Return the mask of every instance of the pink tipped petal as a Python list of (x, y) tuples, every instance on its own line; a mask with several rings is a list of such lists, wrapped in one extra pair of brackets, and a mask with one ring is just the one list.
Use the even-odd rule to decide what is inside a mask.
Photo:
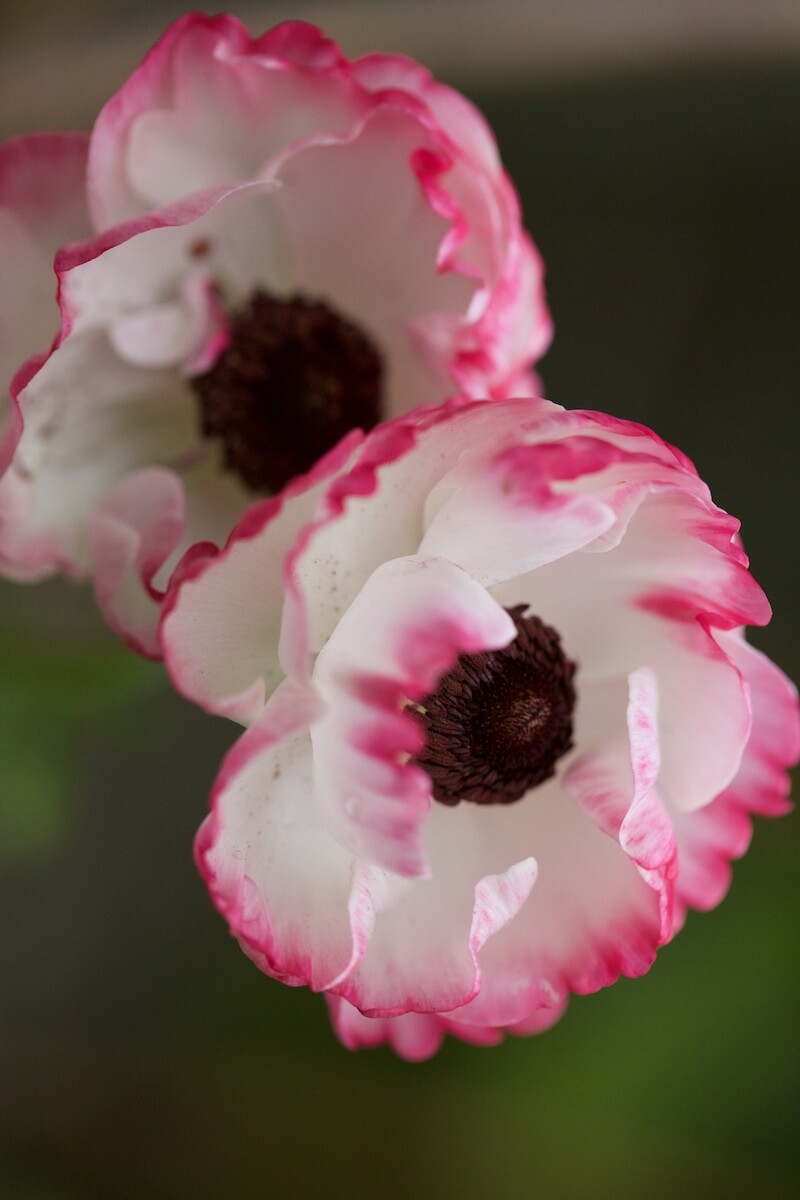
[(174, 578), (162, 619), (161, 640), (167, 667), (176, 688), (205, 709), (246, 722), (255, 718), (283, 675), (279, 650), (284, 582), (282, 576), (283, 561), (302, 527), (309, 521), (327, 472), (333, 470), (346, 446), (319, 464), (308, 480), (299, 480), (280, 495), (252, 506), (242, 518), (222, 552), (190, 555)]
[[(159, 630), (165, 587), (180, 558), (204, 539), (214, 539), (201, 543), (209, 554), (224, 541), (228, 528), (246, 499), (232, 477), (220, 475), (214, 462), (200, 461), (182, 476), (161, 467), (145, 468), (127, 475), (100, 500), (89, 522), (89, 556), (97, 600), (110, 626), (132, 647), (148, 657), (162, 657)], [(258, 697), (257, 709), (263, 705), (263, 696)]]
[(449, 1012), (469, 1005), (481, 990), (483, 977), (482, 960), (485, 946), (516, 918), (536, 881), (536, 863), (532, 858), (516, 863), (501, 873), (476, 878), (488, 854), (477, 843), (466, 851), (457, 868), (437, 873), (429, 880), (406, 883), (403, 891), (394, 890), (393, 903), (379, 906), (369, 941), (350, 975), (338, 982), (335, 989), (368, 1016), (393, 1016), (408, 1012)]
[[(317, 652), (324, 645), (339, 620), (374, 571), (383, 561), (415, 554), (420, 547), (420, 532), (452, 491), (450, 471), (462, 464), (469, 472), (486, 457), (486, 446), (511, 439), (522, 424), (533, 426), (558, 410), (545, 402), (517, 401), (504, 405), (455, 401), (442, 406), (420, 409), (373, 431), (347, 466), (329, 486), (312, 523), (297, 542), (287, 561), (287, 591), (284, 627), (295, 643), (304, 645), (304, 654)], [(301, 660), (286, 665), (287, 672), (302, 675), (307, 665)], [(329, 585), (335, 570), (335, 586)]]
[[(542, 262), (529, 237), (518, 235), (519, 204), (513, 188), (503, 171), (491, 132), (479, 112), (461, 95), (431, 79), (429, 73), (411, 61), (398, 56), (370, 55), (353, 64), (360, 83), (374, 91), (403, 89), (414, 93), (424, 102), (446, 136), (447, 167), (441, 183), (436, 181), (435, 157), (430, 159), (431, 169), (420, 173), (432, 206), (458, 217), (448, 240), (452, 258), (457, 254), (463, 271), (471, 269), (484, 279), (473, 320), (457, 331), (458, 355), (451, 371), (461, 391), (474, 396), (486, 395), (484, 379), (487, 364), (491, 362), (493, 395), (541, 394), (537, 391), (513, 390), (512, 382), (532, 357), (537, 358), (546, 350), (553, 332), (544, 294)], [(422, 330), (424, 339), (432, 338), (431, 326)]]
[(337, 43), (312, 24), (301, 20), (286, 20), (252, 41), (252, 49), (261, 58), (274, 60), (279, 64), (290, 64), (303, 68), (325, 71), (343, 70), (348, 65)]
[(412, 1062), (425, 1061), (437, 1053), (441, 1046), (446, 1032), (443, 1020), (436, 1014), (408, 1013), (394, 1018), (372, 1018), (365, 1016), (355, 1007), (339, 996), (327, 995), (329, 1013), (335, 1032), (344, 1046), (351, 1051), (388, 1044), (402, 1058)]
[(93, 134), (89, 172), (94, 218), (99, 229), (192, 191), (252, 176), (277, 150), (322, 128), (333, 131), (345, 129), (358, 112), (358, 100), (341, 76), (339, 49), (310, 26), (290, 22), (254, 40), (235, 17), (191, 14), (175, 23), (100, 115)]
[(664, 732), (664, 763), (661, 778), (662, 795), (677, 809), (692, 811), (702, 807), (727, 787), (737, 774), (751, 730), (751, 712), (746, 691), (736, 665), (702, 623), (686, 629), (683, 637), (653, 659), (663, 691), (665, 712), (669, 714), (669, 723)]
[(509, 1032), (517, 1036), (528, 1036), (547, 1031), (562, 1018), (566, 1009), (568, 1001), (566, 997), (549, 1006), (543, 1006), (535, 1009), (523, 1019), (507, 1027)]
[(352, 947), (350, 959), (341, 971), (323, 985), (323, 990), (332, 993), (343, 987), (362, 961), (371, 941), (379, 914), (398, 902), (408, 892), (412, 885), (410, 881), (359, 859), (354, 859), (351, 868), (351, 883), (348, 907), (348, 914), (352, 940)]
[(503, 1030), (490, 1027), (470, 1026), (434, 1013), (408, 1013), (393, 1017), (366, 1017), (340, 996), (327, 995), (328, 1009), (335, 1032), (344, 1046), (351, 1051), (383, 1045), (389, 1045), (398, 1056), (410, 1062), (427, 1061), (439, 1051), (447, 1033), (472, 1045), (488, 1046), (495, 1045), (502, 1040)]
[(430, 805), (430, 785), (426, 775), (409, 760), (422, 748), (419, 724), (402, 706), (430, 691), (460, 653), (500, 647), (516, 636), (513, 622), (488, 594), (456, 567), (437, 559), (412, 558), (395, 560), (376, 571), (340, 621), (335, 632), (317, 660), (313, 682), (330, 710), (313, 731), (316, 797), (334, 836), (352, 851), (400, 875), (419, 876), (427, 873), (420, 832)]
[(776, 817), (789, 812), (790, 779), (787, 771), (800, 759), (800, 714), (796, 689), (777, 667), (741, 639), (730, 637), (724, 644), (748, 683), (753, 714), (753, 726), (741, 766), (731, 785), (707, 806), (695, 812), (673, 812), (672, 818), (678, 840), (680, 867), (676, 890), (681, 921), (686, 908), (709, 910), (721, 901), (729, 887), (732, 873), (731, 863), (745, 853), (750, 843), (753, 816)]
[(523, 1037), (545, 1031), (563, 1015), (564, 1003), (548, 1008), (538, 1009), (525, 1020), (506, 1027), (472, 1025), (445, 1015), (430, 1013), (409, 1013), (394, 1017), (366, 1017), (340, 996), (327, 995), (329, 1013), (335, 1032), (344, 1046), (351, 1051), (385, 1045), (391, 1047), (398, 1056), (412, 1062), (426, 1061), (438, 1052), (447, 1034), (474, 1046), (494, 1046), (501, 1042), (506, 1032)]
[[(145, 376), (115, 356), (103, 333), (94, 330), (69, 338), (40, 368), (17, 398), (25, 427), (11, 464), (0, 486), (0, 509), (13, 502), (14, 518), (0, 523), (0, 554), (13, 562), (31, 562), (42, 556), (42, 567), (58, 567), (80, 576), (88, 571), (88, 522), (96, 503), (130, 471), (147, 466), (178, 460), (198, 442), (190, 398), (183, 384), (164, 371), (150, 370)], [(14, 493), (14, 501), (6, 500), (5, 492)]]
[(320, 712), (316, 699), (290, 683), (277, 690), (260, 719), (233, 748), (224, 763), (212, 796), (212, 812), (198, 835), (196, 850), (199, 867), (232, 932), (245, 944), (251, 957), (264, 971), (286, 982), (322, 988), (344, 970), (353, 956), (348, 910), (351, 856), (329, 837), (313, 811), (311, 749), (306, 730)]
[(159, 656), (157, 632), (158, 604), (152, 590), (152, 577), (178, 544), (185, 523), (185, 498), (180, 480), (173, 472), (151, 467), (130, 475), (108, 493), (94, 514), (90, 524), (90, 555), (97, 599), (110, 624), (146, 656)]
[[(162, 627), (164, 655), (175, 687), (207, 709), (240, 719), (254, 718), (281, 677), (275, 649), (280, 618), (280, 559), (291, 540), (293, 528), (275, 519), (281, 511), (277, 501), (264, 501), (261, 507), (264, 523), (257, 539), (238, 540), (219, 559), (214, 572), (203, 571), (204, 561), (189, 566), (175, 582), (179, 591), (165, 612)], [(273, 555), (264, 555), (264, 542), (269, 544)]]
[[(224, 542), (227, 531), (246, 499), (232, 477), (220, 475), (214, 463), (199, 463), (182, 476), (162, 468), (146, 468), (127, 476), (103, 498), (89, 522), (90, 558), (97, 600), (109, 624), (130, 646), (146, 656), (160, 658), (163, 652), (159, 632), (166, 586), (179, 560), (191, 551), (195, 558), (202, 548), (208, 555)], [(258, 697), (257, 708), (262, 707), (264, 697)]]
[(108, 102), (100, 114), (93, 130), (88, 169), (89, 196), (94, 224), (98, 231), (142, 213), (143, 201), (130, 182), (127, 151), (132, 127), (140, 115), (149, 109), (159, 110), (169, 105), (173, 89), (173, 63), (183, 50), (185, 56), (212, 48), (218, 37), (233, 42), (240, 41), (244, 32), (238, 21), (230, 17), (208, 18), (199, 14), (187, 14), (172, 25), (121, 90)]
[(608, 529), (615, 519), (614, 511), (600, 499), (581, 493), (557, 491), (553, 484), (576, 477), (574, 472), (591, 473), (608, 465), (609, 449), (603, 442), (588, 444), (582, 463), (575, 461), (580, 449), (571, 442), (516, 447), (503, 453), (488, 469), (462, 487), (442, 505), (427, 530), (420, 546), (423, 553), (444, 555), (460, 565), (487, 588), (581, 549)]
[(659, 894), (661, 917), (660, 942), (669, 940), (672, 930), (674, 880), (677, 872), (675, 836), (668, 816), (655, 790), (661, 763), (657, 721), (658, 685), (655, 674), (647, 667), (630, 674), (627, 719), (629, 765), (614, 746), (601, 747), (580, 757), (565, 776), (565, 787), (605, 833), (617, 839), (621, 847), (638, 868), (643, 880)]
[(451, 370), (460, 390), (469, 396), (480, 397), (486, 394), (484, 379), (491, 364), (491, 396), (502, 399), (528, 395), (543, 396), (540, 378), (528, 370), (531, 361), (537, 361), (548, 350), (553, 334), (553, 325), (546, 302), (542, 259), (526, 234), (509, 234), (506, 263), (494, 287), (483, 289), (478, 319), (460, 331), (457, 357)]
[(369, 54), (352, 63), (354, 76), (362, 86), (373, 92), (390, 91), (403, 91), (412, 93), (425, 103), (450, 140), (462, 148), (469, 157), (491, 175), (500, 171), (500, 160), (491, 131), (479, 111), (464, 97), (446, 85), (437, 82), (423, 66), (404, 56), (395, 54)]
[(541, 1016), (542, 1025), (557, 1018), (569, 992), (588, 993), (613, 983), (621, 974), (635, 977), (649, 970), (661, 939), (658, 897), (616, 839), (601, 831), (557, 784), (545, 784), (509, 810), (482, 817), (485, 839), (495, 840), (495, 854), (500, 846), (531, 849), (539, 868), (536, 884), (523, 910), (487, 944), (481, 956), (482, 987), (465, 1009), (453, 1013), (454, 1018), (476, 1024), (511, 1026), (525, 1022), (544, 1009), (550, 1017)]
[(453, 344), (441, 346), (437, 354), (420, 354), (412, 341), (412, 325), (428, 315), (444, 310), (464, 320), (476, 282), (453, 270), (436, 271), (439, 247), (447, 233), (448, 219), (432, 209), (407, 163), (424, 134), (414, 117), (401, 110), (387, 107), (372, 114), (351, 142), (310, 147), (293, 154), (279, 170), (282, 187), (275, 199), (293, 248), (295, 286), (305, 293), (333, 300), (368, 331), (382, 349), (389, 371), (386, 383), (386, 414), (391, 417), (407, 409), (409, 395), (426, 401), (453, 389), (445, 370)]
[(528, 858), (511, 867), (501, 875), (486, 876), (478, 882), (475, 891), (475, 903), (469, 941), (470, 950), (476, 961), (480, 952), (490, 938), (505, 926), (515, 917), (530, 894), (535, 882), (538, 868), (535, 859)]
[[(529, 235), (523, 230), (510, 236), (508, 256), (499, 282), (476, 331), (476, 340), (487, 339), (492, 346), (495, 358), (502, 367), (496, 386), (496, 394), (501, 397), (527, 394), (542, 395), (541, 390), (516, 392), (514, 383), (522, 376), (531, 360), (536, 362), (545, 354), (553, 338), (554, 327), (546, 301), (543, 260)], [(527, 315), (525, 320), (518, 319), (520, 306)]]

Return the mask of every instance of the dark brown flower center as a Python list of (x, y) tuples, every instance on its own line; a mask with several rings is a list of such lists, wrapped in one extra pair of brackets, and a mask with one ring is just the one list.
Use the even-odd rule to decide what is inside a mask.
[(371, 429), (381, 418), (382, 362), (377, 350), (365, 333), (323, 303), (296, 296), (283, 300), (257, 289), (245, 308), (230, 318), (230, 343), (209, 371), (191, 381), (200, 402), (203, 435), (221, 440), (226, 462), (254, 492), (276, 492), (297, 474), (305, 472), (353, 428)]
[(576, 666), (564, 655), (558, 633), (535, 616), (524, 616), (524, 604), (507, 610), (518, 630), (516, 639), (502, 650), (460, 656), (455, 666), (439, 680), (436, 690), (413, 706), (426, 734), (426, 746), (416, 761), (432, 778), (434, 799), (452, 806), (463, 800), (484, 804), (513, 802), (554, 774), (556, 762), (571, 748), (575, 694), (573, 683)]

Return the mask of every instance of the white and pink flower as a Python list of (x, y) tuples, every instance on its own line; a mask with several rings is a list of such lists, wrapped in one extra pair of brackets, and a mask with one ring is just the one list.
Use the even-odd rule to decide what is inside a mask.
[(523, 400), (430, 408), (379, 427), (321, 468), (312, 489), (262, 502), (247, 513), (223, 550), (195, 548), (173, 578), (162, 622), (163, 651), (175, 685), (200, 705), (249, 725), (223, 763), (196, 847), (199, 866), (217, 906), (250, 958), (273, 978), (325, 992), (339, 1037), (351, 1048), (388, 1042), (408, 1059), (430, 1056), (448, 1032), (480, 1045), (545, 1028), (560, 1015), (568, 998), (644, 972), (683, 923), (687, 910), (716, 906), (728, 888), (732, 861), (748, 848), (752, 815), (775, 816), (787, 811), (787, 768), (799, 755), (797, 695), (780, 671), (744, 641), (743, 627), (768, 622), (770, 606), (749, 572), (734, 519), (717, 508), (689, 460), (641, 425)]
[[(63, 248), (56, 257), (62, 325), (51, 354), (16, 377), (13, 460), (0, 486), (0, 562), (18, 577), (36, 578), (53, 569), (92, 579), (107, 618), (136, 649), (155, 655), (157, 617), (170, 571), (186, 548), (199, 540), (222, 541), (249, 502), (298, 478), (300, 490), (314, 480), (315, 464), (349, 432), (451, 395), (499, 397), (532, 389), (531, 366), (545, 350), (551, 333), (538, 254), (521, 226), (518, 201), (486, 124), (469, 102), (414, 63), (398, 56), (372, 55), (352, 62), (313, 26), (291, 21), (254, 40), (234, 17), (191, 15), (176, 22), (101, 114), (91, 136), (85, 186), (95, 236)], [(3, 271), (0, 315), (13, 306), (17, 272)], [(19, 338), (19, 360), (32, 348)]]

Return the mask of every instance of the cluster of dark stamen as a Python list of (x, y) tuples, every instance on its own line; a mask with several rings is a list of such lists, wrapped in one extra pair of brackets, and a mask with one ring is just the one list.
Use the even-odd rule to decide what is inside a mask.
[(440, 679), (436, 690), (412, 706), (425, 731), (425, 748), (416, 761), (432, 778), (434, 799), (449, 806), (464, 800), (482, 804), (511, 803), (553, 775), (557, 761), (572, 747), (575, 664), (565, 657), (558, 634), (535, 616), (525, 616), (525, 605), (507, 609), (517, 628), (517, 638), (501, 650), (461, 656), (454, 667)]
[(191, 381), (199, 400), (203, 435), (221, 441), (226, 466), (236, 472), (251, 490), (268, 494), (279, 490), (293, 477), (306, 471), (353, 428), (370, 429), (381, 420), (382, 366), (380, 355), (366, 334), (323, 303), (296, 296), (281, 300), (262, 289), (255, 292), (246, 307), (229, 318), (229, 344), (209, 371)]

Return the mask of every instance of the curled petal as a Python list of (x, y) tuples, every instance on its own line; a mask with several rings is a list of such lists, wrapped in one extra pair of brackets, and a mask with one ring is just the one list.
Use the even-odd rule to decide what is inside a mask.
[(426, 868), (420, 837), (422, 823), (430, 805), (430, 781), (411, 760), (422, 748), (421, 726), (403, 706), (427, 694), (460, 654), (501, 647), (515, 636), (514, 622), (469, 576), (443, 560), (418, 557), (394, 560), (376, 571), (340, 621), (335, 632), (317, 660), (313, 680), (329, 711), (312, 732), (315, 760), (315, 795), (335, 837), (352, 851), (400, 875), (425, 876)]
[(342, 61), (338, 48), (317, 30), (301, 22), (289, 22), (253, 40), (235, 16), (190, 13), (174, 23), (123, 88), (106, 104), (94, 128), (89, 166), (90, 193), (95, 224), (100, 229), (176, 199), (179, 195), (254, 175), (276, 150), (322, 127), (334, 129), (352, 121), (357, 105), (337, 78)]
[(426, 1061), (437, 1053), (448, 1033), (474, 1045), (494, 1045), (501, 1041), (503, 1031), (489, 1027), (473, 1027), (461, 1024), (435, 1013), (408, 1013), (395, 1017), (372, 1018), (364, 1016), (358, 1009), (339, 996), (327, 996), (328, 1008), (332, 1023), (339, 1039), (347, 1049), (373, 1048), (385, 1044), (390, 1046), (398, 1056), (412, 1062)]
[(677, 872), (677, 851), (674, 833), (668, 816), (656, 790), (660, 766), (657, 714), (658, 683), (655, 675), (650, 668), (641, 668), (629, 677), (629, 697), (627, 713), (628, 748), (624, 758), (618, 747), (604, 746), (579, 758), (565, 776), (565, 787), (603, 832), (614, 838), (638, 869), (643, 879), (659, 896), (661, 923), (659, 943), (669, 941), (673, 931), (674, 882)]
[(284, 598), (283, 561), (302, 527), (309, 522), (322, 489), (333, 473), (348, 461), (361, 436), (356, 432), (319, 461), (308, 475), (296, 480), (279, 495), (252, 506), (237, 524), (222, 552), (212, 545), (196, 546), (189, 550), (172, 576), (161, 624), (160, 637), (166, 664), (177, 689), (205, 709), (247, 722), (256, 718), (286, 669), (286, 660), (301, 664), (294, 677), (305, 678), (307, 652), (301, 628), (284, 629), (279, 644)]
[(94, 513), (90, 527), (90, 552), (97, 599), (110, 624), (141, 653), (153, 657), (158, 656), (157, 625), (154, 612), (153, 576), (179, 543), (185, 520), (185, 499), (182, 484), (174, 473), (158, 468), (149, 468), (130, 475), (108, 492)]
[(740, 669), (747, 685), (753, 717), (752, 730), (740, 768), (731, 784), (707, 806), (694, 812), (677, 811), (672, 814), (679, 848), (680, 870), (676, 886), (677, 922), (681, 924), (688, 908), (707, 910), (718, 904), (727, 892), (732, 876), (731, 862), (745, 854), (752, 838), (752, 816), (777, 817), (789, 812), (790, 779), (786, 771), (800, 758), (800, 713), (796, 689), (777, 667), (739, 637), (728, 636), (724, 646)]
[[(313, 695), (288, 682), (275, 693), (259, 721), (236, 743), (223, 765), (212, 796), (212, 812), (198, 833), (195, 850), (199, 868), (221, 912), (249, 954), (261, 969), (288, 983), (324, 987), (344, 970), (352, 956), (348, 909), (351, 857), (330, 838), (315, 816), (311, 795), (311, 752), (306, 729), (319, 713), (319, 703)], [(305, 803), (298, 808), (297, 797), (305, 796)]]
[(536, 1010), (526, 1021), (504, 1027), (485, 1025), (472, 1025), (445, 1015), (430, 1013), (408, 1013), (395, 1017), (366, 1017), (340, 996), (327, 995), (330, 1018), (337, 1035), (344, 1046), (351, 1050), (389, 1045), (398, 1056), (412, 1062), (425, 1061), (437, 1054), (447, 1034), (474, 1046), (493, 1046), (500, 1043), (506, 1033), (527, 1036), (549, 1029), (563, 1014), (565, 1004)]
[(440, 1012), (467, 1009), (483, 986), (482, 952), (487, 945), (519, 915), (535, 883), (537, 867), (532, 857), (515, 863), (503, 872), (473, 880), (482, 856), (477, 846), (455, 872), (437, 874), (430, 881), (400, 881), (396, 875), (381, 881), (376, 895), (371, 889), (370, 919), (365, 938), (358, 939), (354, 928), (354, 955), (347, 972), (330, 988), (371, 1017), (391, 1017), (410, 1012)]
[(437, 511), (427, 529), (420, 547), (424, 553), (445, 555), (456, 562), (487, 588), (581, 549), (606, 531), (615, 520), (614, 511), (600, 497), (574, 492), (557, 492), (555, 485), (578, 474), (590, 474), (605, 468), (615, 452), (603, 442), (587, 442), (580, 448), (574, 441), (549, 444), (538, 443), (508, 449), (475, 479), (464, 484)]

